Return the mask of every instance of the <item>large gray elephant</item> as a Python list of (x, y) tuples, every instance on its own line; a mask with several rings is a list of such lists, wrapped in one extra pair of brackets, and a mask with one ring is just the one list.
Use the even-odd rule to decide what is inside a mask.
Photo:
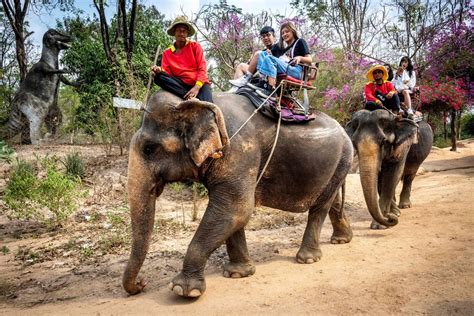
[(164, 91), (159, 91), (149, 100), (141, 127), (133, 137), (130, 147), (128, 173), (128, 195), (132, 225), (132, 250), (123, 278), (123, 287), (129, 294), (136, 294), (144, 288), (143, 278), (137, 282), (137, 276), (146, 256), (154, 223), (155, 201), (167, 183), (189, 179), (202, 182), (209, 191), (209, 203), (185, 256), (182, 271), (172, 280), (171, 289), (178, 295), (186, 297), (199, 297), (205, 290), (204, 269), (209, 255), (225, 242), (230, 261), (224, 266), (224, 277), (244, 277), (254, 274), (255, 267), (248, 253), (244, 228), (258, 204), (292, 212), (309, 212), (308, 219), (301, 246), (295, 258), (301, 263), (312, 263), (318, 261), (322, 255), (319, 242), (320, 231), (328, 211), (333, 225), (332, 243), (349, 242), (353, 234), (341, 206), (341, 200), (337, 193), (349, 170), (352, 162), (353, 149), (349, 138), (336, 121), (320, 112), (315, 120), (303, 125), (281, 125), (277, 144), (269, 163), (258, 185), (257, 180), (271, 152), (277, 129), (277, 123), (257, 113), (229, 142), (229, 135), (233, 135), (253, 113), (255, 109), (246, 97), (233, 94), (214, 94), (215, 104), (198, 101), (184, 101)]
[(403, 179), (403, 186), (400, 198), (399, 208), (411, 207), (410, 196), (411, 186), (419, 167), (428, 155), (432, 147), (433, 135), (431, 128), (426, 122), (422, 121), (417, 124), (411, 120), (398, 118), (389, 112), (383, 109), (372, 111), (362, 110), (355, 113), (352, 119), (346, 126), (346, 131), (351, 138), (359, 160), (360, 178), (367, 207), (374, 220), (370, 226), (374, 229), (397, 225), (400, 211), (395, 202), (395, 190), (398, 183)]

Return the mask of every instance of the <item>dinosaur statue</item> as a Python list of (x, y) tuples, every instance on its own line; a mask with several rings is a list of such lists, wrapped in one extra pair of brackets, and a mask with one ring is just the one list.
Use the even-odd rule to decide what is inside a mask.
[(0, 139), (8, 139), (13, 137), (22, 131), (22, 143), (27, 143), (38, 144), (41, 136), (40, 130), (42, 123), (46, 120), (48, 130), (54, 133), (61, 121), (62, 115), (57, 105), (57, 101), (60, 81), (68, 83), (66, 79), (61, 75), (67, 71), (59, 69), (59, 63), (58, 56), (60, 51), (70, 47), (68, 43), (71, 41), (71, 37), (50, 28), (44, 35), (42, 41), (43, 45), (41, 58), (37, 63), (32, 66), (13, 99), (12, 109), (9, 120), (4, 127), (0, 129)]

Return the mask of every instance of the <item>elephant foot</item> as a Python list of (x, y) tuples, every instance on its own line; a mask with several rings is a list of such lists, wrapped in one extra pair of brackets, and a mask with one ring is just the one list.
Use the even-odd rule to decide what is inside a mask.
[(378, 230), (387, 229), (388, 227), (381, 224), (374, 220), (373, 220), (370, 226), (370, 229)]
[(397, 207), (393, 208), (392, 208), (390, 212), (391, 213), (398, 217), (402, 216), (401, 215), (401, 212), (399, 208)]
[(307, 264), (311, 264), (317, 262), (321, 259), (322, 255), (322, 251), (318, 248), (316, 249), (300, 248), (296, 256), (296, 259), (298, 263)]
[(143, 291), (148, 282), (143, 278), (142, 278), (137, 282), (136, 282), (129, 284), (125, 284), (124, 282), (124, 288), (128, 294), (133, 295), (135, 295)]
[(343, 234), (336, 234), (336, 232), (335, 231), (331, 237), (331, 243), (334, 244), (343, 244), (348, 243), (351, 241), (353, 234), (352, 236), (352, 231), (347, 232), (349, 233)]
[(398, 204), (399, 208), (404, 209), (413, 207), (412, 206), (412, 204), (410, 200), (402, 200), (404, 201), (400, 201), (399, 206)]
[(331, 237), (331, 243), (334, 244), (340, 244), (349, 243), (351, 240), (353, 235), (352, 230), (347, 220), (345, 219), (338, 221), (337, 223), (333, 223), (333, 234)]
[(200, 296), (205, 292), (206, 286), (204, 278), (194, 279), (196, 278), (188, 278), (184, 276), (182, 272), (173, 279), (169, 286), (170, 290), (174, 292), (177, 295), (184, 297), (196, 298)]
[(224, 267), (223, 276), (229, 278), (239, 278), (246, 277), (250, 276), (254, 274), (256, 270), (255, 266), (252, 262), (246, 263), (235, 263), (229, 262), (224, 265)]

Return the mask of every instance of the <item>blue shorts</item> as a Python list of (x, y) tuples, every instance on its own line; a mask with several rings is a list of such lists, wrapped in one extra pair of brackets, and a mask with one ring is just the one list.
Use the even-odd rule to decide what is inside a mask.
[(268, 55), (266, 51), (260, 53), (258, 57), (257, 70), (262, 74), (269, 77), (276, 78), (278, 74), (286, 74), (294, 78), (298, 79), (302, 79), (302, 67), (298, 65), (294, 66), (289, 65), (288, 63), (272, 55)]

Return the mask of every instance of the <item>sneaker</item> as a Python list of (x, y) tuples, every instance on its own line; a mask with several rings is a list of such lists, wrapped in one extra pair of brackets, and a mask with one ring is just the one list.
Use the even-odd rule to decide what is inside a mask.
[(233, 86), (228, 90), (224, 92), (227, 93), (236, 93), (239, 88), (240, 87), (234, 86)]
[(241, 87), (247, 84), (250, 80), (252, 76), (251, 74), (247, 74), (237, 79), (231, 80), (228, 81), (234, 86), (237, 87)]
[(409, 108), (407, 111), (408, 116), (409, 115), (413, 115), (414, 113), (412, 109), (413, 108)]

